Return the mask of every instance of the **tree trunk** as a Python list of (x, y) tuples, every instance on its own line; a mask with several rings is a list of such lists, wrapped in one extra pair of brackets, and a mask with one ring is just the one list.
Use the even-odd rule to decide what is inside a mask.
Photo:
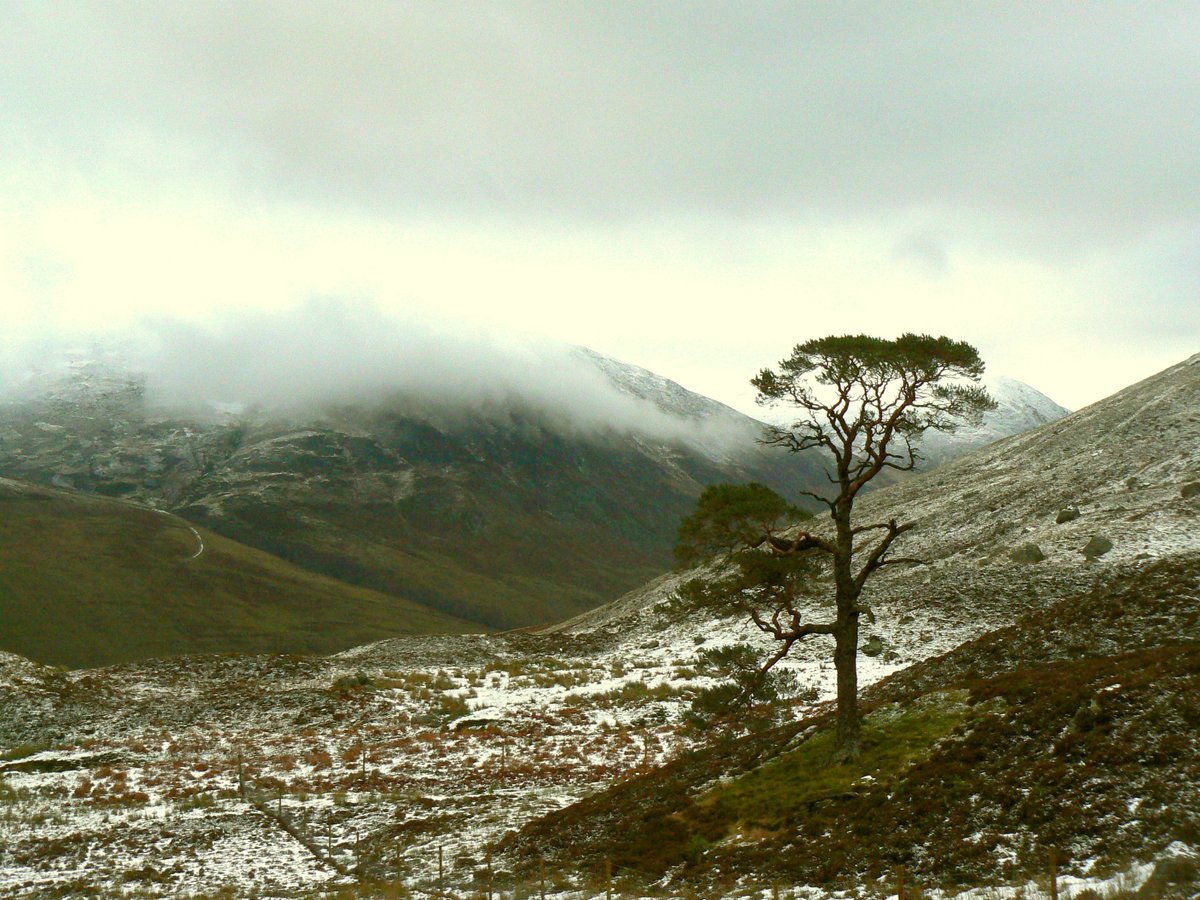
[(856, 615), (852, 615), (842, 625), (835, 636), (836, 641), (834, 660), (837, 677), (837, 707), (835, 737), (835, 761), (842, 764), (857, 757), (861, 751), (860, 732), (860, 719), (857, 700), (857, 670), (856, 663), (858, 640), (858, 623)]
[(848, 487), (842, 483), (843, 501), (834, 508), (833, 515), (837, 531), (834, 567), (837, 614), (834, 660), (837, 677), (837, 714), (835, 736), (835, 761), (840, 763), (855, 759), (860, 753), (860, 719), (857, 701), (858, 614), (854, 611), (857, 597), (852, 572), (854, 544), (851, 522), (852, 499), (848, 498)]

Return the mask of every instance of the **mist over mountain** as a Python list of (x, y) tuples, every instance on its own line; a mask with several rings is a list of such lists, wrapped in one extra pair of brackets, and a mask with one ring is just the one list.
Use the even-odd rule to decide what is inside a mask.
[(38, 396), (48, 389), (62, 391), (86, 372), (91, 377), (134, 375), (141, 380), (146, 404), (194, 414), (251, 410), (269, 411), (292, 418), (309, 416), (335, 406), (388, 407), (429, 419), (459, 421), (476, 417), (503, 418), (518, 410), (561, 432), (636, 432), (663, 439), (721, 440), (720, 421), (696, 415), (686, 417), (616, 383), (596, 362), (598, 356), (564, 344), (502, 336), (444, 322), (390, 317), (368, 302), (312, 300), (293, 309), (221, 315), (205, 323), (159, 317), (143, 320), (139, 327), (106, 337), (48, 337), (8, 346), (0, 360), (0, 397)]

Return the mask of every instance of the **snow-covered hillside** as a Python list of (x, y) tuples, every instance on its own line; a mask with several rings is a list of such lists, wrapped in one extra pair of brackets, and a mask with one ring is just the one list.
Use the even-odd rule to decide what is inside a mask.
[[(1200, 354), (1092, 406), (1033, 430), (1000, 440), (935, 469), (862, 496), (855, 509), (860, 524), (897, 518), (917, 526), (902, 539), (903, 555), (921, 558), (923, 565), (885, 569), (871, 581), (869, 601), (879, 615), (878, 634), (901, 660), (912, 661), (925, 643), (949, 640), (953, 645), (1012, 618), (1025, 602), (1043, 602), (1083, 588), (1120, 566), (1138, 566), (1163, 556), (1200, 550), (1199, 500), (1183, 488), (1200, 478)], [(652, 585), (558, 627), (623, 634), (637, 621), (653, 632), (654, 609), (671, 592), (669, 579), (660, 588)], [(1093, 536), (1112, 542), (1112, 547), (1093, 559), (1082, 552)], [(1044, 559), (1025, 563), (1031, 545)]]

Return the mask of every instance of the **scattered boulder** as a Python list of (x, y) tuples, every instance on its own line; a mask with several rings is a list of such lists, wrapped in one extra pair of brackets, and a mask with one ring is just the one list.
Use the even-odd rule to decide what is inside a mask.
[(1015, 562), (1022, 563), (1039, 563), (1045, 559), (1045, 555), (1035, 543), (1025, 543), (1014, 549), (1010, 554), (1010, 559)]
[(1188, 483), (1182, 486), (1181, 493), (1182, 498), (1187, 499), (1200, 495), (1200, 481)]
[(1100, 536), (1092, 536), (1086, 545), (1080, 551), (1089, 561), (1097, 558), (1109, 552), (1113, 547), (1112, 542), (1107, 538)]
[(883, 651), (883, 641), (876, 635), (870, 635), (863, 643), (860, 648), (861, 652), (865, 655), (871, 657), (879, 656)]
[(1075, 505), (1070, 505), (1059, 510), (1055, 520), (1056, 524), (1062, 524), (1070, 522), (1080, 518), (1081, 513)]

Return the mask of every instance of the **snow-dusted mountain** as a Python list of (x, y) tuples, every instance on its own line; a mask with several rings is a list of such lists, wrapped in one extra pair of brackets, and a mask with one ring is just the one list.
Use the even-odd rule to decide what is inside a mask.
[[(929, 641), (958, 643), (1013, 617), (1027, 597), (1042, 602), (1085, 587), (1114, 566), (1135, 566), (1180, 553), (1200, 553), (1200, 527), (1196, 527), (1198, 489), (1184, 490), (1200, 476), (1200, 367), (1200, 354), (1111, 397), (1029, 431), (998, 440), (935, 468), (863, 495), (856, 505), (857, 521), (915, 521), (916, 527), (904, 537), (904, 554), (922, 558), (922, 566), (887, 568), (871, 581), (871, 604), (879, 615), (879, 637), (897, 652), (900, 664)], [(671, 593), (677, 574), (554, 628), (626, 634), (648, 615), (648, 634), (659, 628), (654, 610)], [(1112, 547), (1093, 559), (1082, 551), (1094, 535), (1112, 543)], [(1014, 562), (1031, 545), (1044, 557), (1036, 562)], [(930, 602), (930, 598), (970, 597), (969, 603)], [(915, 626), (900, 629), (894, 623), (913, 615)]]
[(987, 413), (979, 426), (962, 428), (952, 433), (931, 432), (922, 437), (921, 452), (926, 459), (921, 468), (926, 470), (973, 449), (984, 446), (1002, 438), (1021, 433), (1066, 416), (1070, 411), (1029, 385), (1005, 376), (985, 376), (983, 383), (997, 403), (997, 408)]
[(738, 422), (745, 428), (747, 418), (726, 405), (690, 391), (673, 381), (643, 368), (605, 356), (582, 346), (573, 350), (577, 357), (600, 372), (622, 393), (651, 403), (661, 411), (678, 418), (699, 422), (723, 419)]

